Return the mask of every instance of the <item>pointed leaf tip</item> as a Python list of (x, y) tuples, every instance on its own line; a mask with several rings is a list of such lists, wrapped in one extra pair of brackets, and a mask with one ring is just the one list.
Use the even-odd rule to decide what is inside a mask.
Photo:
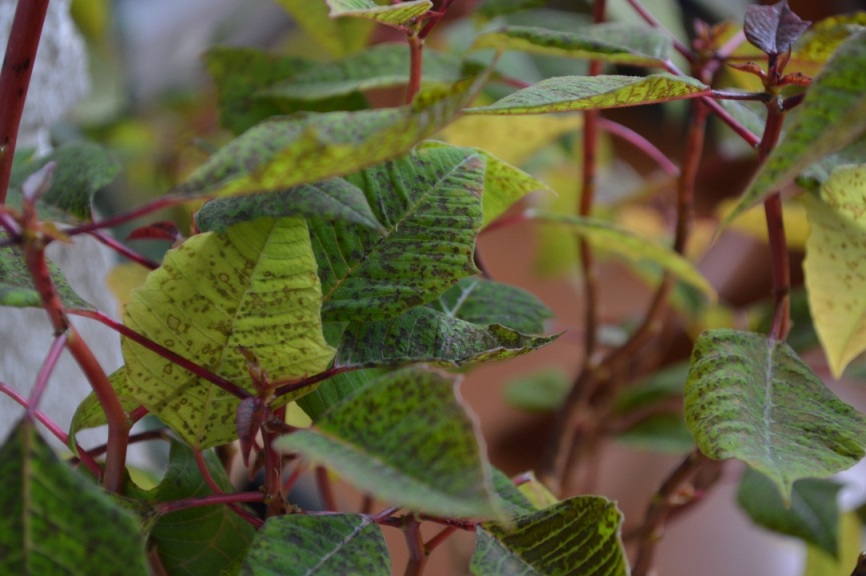
[(787, 52), (806, 29), (810, 26), (811, 22), (802, 20), (789, 8), (787, 0), (783, 0), (771, 6), (751, 6), (747, 8), (744, 25), (744, 32), (749, 42), (769, 55), (777, 55)]

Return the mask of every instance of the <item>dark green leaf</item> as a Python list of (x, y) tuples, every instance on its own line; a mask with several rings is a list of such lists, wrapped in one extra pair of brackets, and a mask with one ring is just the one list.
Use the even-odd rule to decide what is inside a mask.
[(300, 99), (270, 97), (264, 91), (269, 87), (315, 67), (317, 62), (295, 57), (273, 55), (253, 48), (216, 47), (205, 53), (205, 64), (216, 85), (221, 125), (238, 134), (272, 116), (307, 110), (321, 112), (340, 110), (357, 110), (366, 108), (366, 100), (356, 93), (333, 98), (324, 98), (311, 102)]
[(798, 38), (809, 26), (811, 22), (801, 20), (788, 6), (787, 0), (782, 0), (773, 5), (767, 6), (749, 6), (746, 11), (743, 31), (748, 41), (769, 55), (778, 55), (789, 51)]
[(659, 66), (665, 62), (669, 56), (671, 41), (666, 35), (651, 27), (618, 22), (610, 22), (585, 27), (567, 32), (528, 26), (508, 26), (501, 29), (481, 35), (476, 40), (473, 48), (503, 48), (547, 55), (599, 60), (619, 64), (630, 65)]
[(276, 440), (273, 447), (282, 452), (298, 453), (314, 463), (325, 465), (362, 490), (390, 504), (440, 516), (497, 518), (500, 514), (490, 482), (488, 467), (478, 443), (476, 425), (455, 395), (456, 381), (433, 371), (410, 369), (384, 375), (329, 410), (316, 423), (313, 429), (299, 431)]
[[(205, 574), (236, 574), (255, 534), (253, 527), (225, 505), (190, 507), (161, 516), (151, 530), (150, 541), (155, 547), (163, 566), (169, 574), (181, 576), (197, 576)], [(199, 472), (193, 452), (189, 447), (175, 441), (171, 445), (168, 469), (162, 481), (154, 489), (143, 491), (133, 486), (128, 491), (128, 495), (153, 504), (207, 496), (213, 493)], [(214, 453), (207, 451), (204, 455), (208, 471), (223, 491), (231, 492), (231, 486), (223, 467)]]
[[(259, 94), (273, 97), (302, 100), (317, 100), (375, 88), (382, 88), (407, 85), (410, 74), (410, 56), (409, 49), (405, 42), (380, 44), (330, 63), (320, 63), (262, 90)], [(425, 49), (422, 82), (427, 83), (451, 84), (466, 76), (462, 71), (463, 61), (457, 56)]]
[(547, 0), (481, 0), (477, 7), (473, 12), (473, 16), (483, 21), (489, 20), (496, 17), (534, 8), (539, 8), (547, 5)]
[(466, 114), (496, 114), (500, 115), (531, 114), (625, 107), (650, 104), (696, 97), (709, 94), (709, 87), (691, 78), (675, 76), (665, 73), (640, 77), (607, 75), (597, 76), (565, 76), (546, 79), (527, 88), (516, 91), (490, 105), (466, 109)]
[(510, 530), (487, 524), (477, 527), (478, 544), (470, 566), (471, 573), (478, 576), (568, 576), (577, 574), (590, 576), (627, 576), (628, 568), (620, 536), (622, 515), (613, 503), (603, 498), (594, 496), (583, 496), (570, 499), (542, 510), (518, 516)]
[(692, 356), (692, 365), (685, 391), (685, 407), (686, 421), (702, 453), (714, 459), (738, 458), (771, 478), (787, 500), (794, 480), (806, 477), (825, 477), (854, 465), (863, 457), (866, 438), (866, 418), (836, 397), (811, 371), (788, 345), (757, 334), (725, 329), (706, 332), (696, 340)]
[(56, 163), (50, 188), (40, 200), (37, 206), (41, 217), (61, 222), (72, 223), (91, 219), (93, 197), (98, 191), (112, 182), (119, 171), (120, 165), (102, 147), (90, 142), (75, 142), (58, 148), (48, 155), (25, 163), (18, 163), (10, 178), (10, 205), (20, 208), (20, 188), (26, 178), (36, 172), (50, 162)]
[[(38, 292), (33, 284), (31, 276), (23, 255), (19, 247), (15, 246), (0, 248), (0, 306), (23, 307), (42, 307), (42, 301)], [(65, 280), (60, 271), (53, 263), (47, 262), (51, 278), (63, 304), (68, 308), (91, 309), (94, 308), (78, 296)], [(6, 238), (4, 233), (0, 231), (0, 242)]]
[(571, 386), (571, 380), (567, 374), (557, 369), (550, 368), (541, 370), (532, 374), (513, 379), (507, 385), (504, 392), (506, 402), (510, 405), (523, 410), (545, 412), (553, 412), (561, 406)]
[(553, 313), (533, 294), (516, 287), (477, 277), (463, 278), (454, 286), (439, 296), (437, 300), (431, 302), (429, 306), (454, 318), (479, 325), (499, 324), (523, 333), (535, 334), (544, 332), (544, 321), (553, 317)]
[(763, 200), (812, 163), (844, 147), (859, 137), (866, 129), (866, 76), (862, 72), (866, 64), (866, 30), (861, 30), (840, 45), (833, 57), (815, 79), (809, 89), (796, 117), (777, 146), (773, 149), (735, 208), (726, 218), (722, 225), (727, 225), (748, 209)]
[(173, 190), (181, 196), (208, 197), (281, 190), (301, 184), (314, 182), (355, 171), (400, 155), (447, 124), (466, 104), (487, 78), (483, 74), (477, 78), (464, 80), (446, 89), (427, 89), (420, 92), (409, 106), (352, 112), (304, 113), (270, 119), (253, 127), (214, 154), (182, 184)]
[(812, 479), (801, 479), (794, 483), (789, 504), (783, 500), (772, 480), (748, 467), (741, 481), (737, 495), (737, 501), (755, 523), (778, 533), (797, 537), (817, 546), (835, 558), (838, 551), (838, 537), (840, 515), (837, 500), (838, 492), (842, 489), (842, 485), (832, 481)]
[(353, 223), (373, 229), (381, 231), (382, 226), (376, 219), (362, 191), (352, 184), (341, 178), (334, 178), (311, 184), (305, 184), (277, 192), (216, 199), (206, 203), (196, 215), (196, 224), (201, 231), (213, 231), (221, 233), (234, 224), (252, 220), (262, 217), (274, 217), (303, 216), (309, 218), (319, 218), (325, 221), (339, 221)]
[(435, 298), (459, 279), (477, 272), (474, 263), (475, 238), (481, 225), (481, 195), (484, 172), (484, 158), (457, 148), (437, 148), (421, 151), (349, 176), (348, 180), (363, 190), (376, 218), (385, 227), (384, 235), (355, 225), (312, 221), (310, 226), (324, 297), (323, 316), (326, 321), (377, 320), (395, 316), (412, 307), (424, 304)]
[(149, 574), (142, 535), (135, 517), (111, 499), (92, 482), (71, 469), (68, 463), (60, 461), (52, 450), (38, 434), (33, 423), (23, 419), (17, 426), (0, 450), (0, 475), (5, 483), (0, 495), (0, 574), (62, 575), (75, 576), (82, 574), (130, 576)]
[(424, 362), (443, 365), (460, 366), (494, 359), (499, 360), (519, 356), (551, 343), (558, 335), (547, 337), (525, 335), (498, 324), (484, 326), (473, 324), (427, 307), (415, 307), (396, 317), (386, 320), (371, 322), (352, 322), (346, 329), (338, 346), (335, 367), (351, 367), (396, 366), (409, 363)]
[(353, 395), (389, 371), (384, 369), (365, 369), (339, 374), (324, 381), (312, 392), (298, 399), (297, 403), (314, 422), (331, 407), (340, 403), (348, 397)]
[(307, 576), (312, 574), (351, 576), (389, 576), (391, 572), (391, 562), (380, 528), (368, 517), (357, 514), (334, 514), (322, 516), (291, 515), (270, 518), (257, 534), (244, 563), (242, 573), (251, 576)]

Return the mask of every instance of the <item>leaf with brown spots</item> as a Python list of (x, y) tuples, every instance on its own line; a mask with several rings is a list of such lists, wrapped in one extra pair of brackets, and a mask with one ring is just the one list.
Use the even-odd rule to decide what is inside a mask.
[[(251, 392), (255, 390), (239, 345), (251, 351), (274, 381), (300, 378), (324, 371), (333, 357), (333, 350), (323, 341), (321, 321), (321, 291), (306, 225), (299, 219), (265, 219), (231, 226), (225, 234), (205, 233), (192, 237), (166, 255), (162, 267), (150, 273), (143, 286), (135, 291), (125, 311), (124, 324), (176, 353), (216, 373)], [(204, 448), (233, 441), (237, 436), (235, 420), (239, 399), (126, 338), (122, 344), (131, 394), (193, 446)], [(292, 394), (281, 398), (284, 403), (293, 399)]]
[(485, 166), (484, 157), (466, 149), (448, 147), (423, 150), (349, 176), (345, 178), (363, 191), (376, 218), (383, 225), (384, 233), (352, 224), (311, 220), (310, 227), (324, 295), (323, 318), (327, 321), (380, 320), (395, 316), (411, 308), (431, 301), (461, 278), (477, 273), (473, 259), (476, 237), (482, 221), (482, 194)]

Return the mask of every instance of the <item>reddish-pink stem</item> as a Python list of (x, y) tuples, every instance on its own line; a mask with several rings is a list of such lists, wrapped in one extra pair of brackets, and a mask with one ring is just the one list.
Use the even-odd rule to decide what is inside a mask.
[[(265, 499), (265, 495), (259, 492), (246, 492), (248, 493), (220, 494), (186, 499), (170, 502), (161, 503), (156, 505), (156, 512), (162, 515), (181, 510), (195, 507), (248, 502), (260, 502)], [(255, 524), (259, 527), (263, 524), (259, 519), (255, 518)]]
[[(210, 472), (206, 462), (202, 451), (194, 449), (194, 456), (197, 467), (202, 477), (212, 492), (216, 495), (227, 495), (217, 483)], [(259, 524), (259, 519), (255, 517), (247, 511), (242, 508), (237, 502), (226, 502), (230, 509), (243, 519), (255, 526)]]
[(325, 510), (333, 512), (338, 512), (339, 508), (329, 476), (328, 470), (322, 466), (315, 467), (315, 477), (320, 496)]
[(694, 61), (694, 55), (688, 47), (680, 41), (668, 30), (650, 13), (640, 4), (638, 0), (627, 0), (629, 4), (638, 14), (642, 19), (653, 27), (664, 31), (672, 40), (674, 48), (684, 57), (690, 61)]
[(232, 395), (240, 399), (244, 399), (250, 396), (250, 393), (222, 377), (217, 375), (134, 331), (100, 312), (80, 309), (69, 310), (69, 314), (93, 319), (117, 331), (122, 335), (167, 359), (199, 377), (212, 383)]
[(53, 372), (60, 357), (67, 343), (69, 333), (65, 332), (56, 336), (53, 342), (48, 354), (39, 371), (34, 385), (27, 403), (28, 413), (32, 416), (38, 405), (47, 385), (48, 380)]
[(96, 230), (88, 233), (102, 243), (128, 259), (139, 264), (147, 269), (152, 270), (159, 268), (159, 263), (155, 262), (122, 244), (104, 232)]
[(275, 387), (274, 396), (279, 397), (307, 387), (337, 375), (344, 373), (362, 369), (362, 367), (353, 367), (348, 366), (344, 367), (332, 367), (318, 374), (300, 380), (288, 382), (278, 382), (274, 384)]
[(278, 435), (263, 427), (262, 429), (264, 461), (264, 491), (267, 496), (267, 514), (269, 517), (279, 515), (285, 512), (285, 496), (282, 490), (281, 473), (282, 475), (282, 456), (271, 446)]
[(423, 66), (423, 48), (424, 40), (416, 33), (411, 33), (407, 36), (410, 49), (410, 79), (407, 87), (406, 104), (410, 104), (420, 89)]
[(635, 131), (623, 125), (600, 116), (599, 121), (599, 126), (606, 132), (620, 138), (633, 146), (642, 152), (651, 159), (667, 174), (675, 178), (679, 176), (680, 172), (679, 167), (673, 162), (651, 142)]
[(421, 524), (415, 516), (410, 516), (403, 527), (409, 553), (409, 557), (404, 575), (407, 576), (418, 576), (423, 573), (428, 557), (424, 544), (420, 530)]
[(426, 543), (424, 547), (425, 551), (429, 554), (437, 547), (447, 540), (450, 536), (457, 532), (459, 528), (452, 526), (448, 526), (443, 529)]
[(47, 9), (49, 4), (48, 0), (20, 0), (17, 4), (7, 44), (0, 77), (0, 204), (5, 204), (20, 124)]
[[(141, 217), (158, 210), (179, 204), (190, 202), (190, 198), (175, 196), (164, 196), (148, 203), (134, 210), (127, 212), (96, 222), (90, 222), (63, 231), (68, 236), (73, 236), (119, 225)], [(208, 197), (197, 197), (196, 200), (204, 200)]]

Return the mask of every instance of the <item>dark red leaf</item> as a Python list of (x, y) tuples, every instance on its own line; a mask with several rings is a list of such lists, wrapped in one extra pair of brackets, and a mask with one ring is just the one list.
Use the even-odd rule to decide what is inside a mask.
[(236, 423), (243, 462), (245, 466), (249, 467), (249, 458), (255, 438), (263, 424), (269, 416), (269, 409), (264, 399), (257, 397), (248, 397), (240, 402), (237, 409), (236, 416)]
[(802, 20), (790, 9), (787, 0), (783, 0), (772, 6), (751, 6), (747, 8), (744, 25), (744, 32), (748, 41), (769, 55), (778, 55), (787, 52), (804, 31), (808, 28), (811, 22)]
[(185, 239), (179, 231), (175, 223), (170, 221), (157, 222), (135, 229), (127, 236), (126, 240), (139, 239), (144, 239), (167, 240), (173, 242)]

